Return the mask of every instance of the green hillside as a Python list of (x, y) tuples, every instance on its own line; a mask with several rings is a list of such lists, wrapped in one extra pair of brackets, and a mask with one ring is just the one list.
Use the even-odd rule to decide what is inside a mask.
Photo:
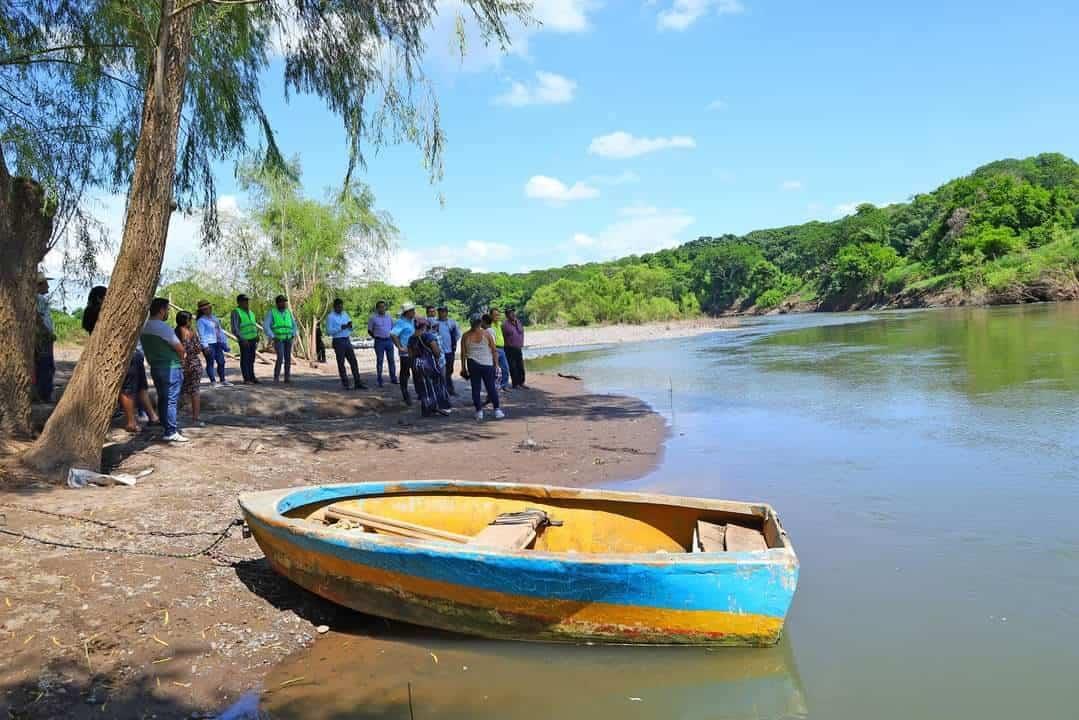
[(634, 323), (739, 311), (842, 310), (873, 307), (1079, 299), (1079, 164), (1061, 154), (1045, 154), (1026, 159), (996, 161), (906, 202), (883, 207), (862, 205), (851, 215), (838, 220), (698, 239), (677, 248), (613, 261), (518, 273), (477, 273), (458, 268), (436, 268), (406, 288), (381, 284), (337, 289), (350, 309), (365, 311), (378, 299), (433, 304), (446, 301), (457, 316), (490, 305), (515, 305), (531, 323), (580, 325), (617, 322)]

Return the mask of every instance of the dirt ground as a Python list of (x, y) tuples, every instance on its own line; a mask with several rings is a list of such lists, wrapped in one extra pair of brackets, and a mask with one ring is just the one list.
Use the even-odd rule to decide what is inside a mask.
[[(601, 484), (637, 476), (654, 466), (666, 431), (662, 419), (633, 398), (585, 394), (581, 382), (552, 375), (530, 374), (530, 389), (510, 393), (504, 402), (507, 420), (476, 423), (458, 380), (462, 408), (449, 418), (426, 419), (402, 404), (397, 386), (343, 392), (334, 367), (298, 368), (290, 385), (271, 383), (269, 365), (257, 365), (261, 386), (202, 387), (204, 428), (183, 429), (193, 442), (185, 446), (163, 445), (149, 435), (129, 436), (117, 425), (104, 454), (109, 467), (121, 473), (153, 468), (135, 487), (69, 489), (43, 483), (9, 463), (0, 467), (0, 529), (67, 544), (119, 550), (115, 553), (48, 545), (0, 534), (0, 717), (80, 718), (209, 717), (261, 683), (273, 667), (291, 653), (314, 643), (319, 625), (354, 626), (368, 621), (297, 588), (270, 571), (253, 541), (241, 539), (238, 527), (206, 554), (198, 554), (238, 517), (237, 494), (248, 490), (349, 481), (418, 478), (482, 479), (569, 485)], [(487, 463), (483, 479), (463, 470), (479, 457)], [(366, 381), (373, 386), (369, 351), (359, 351)], [(61, 364), (59, 382), (70, 373), (72, 354)], [(151, 554), (195, 555), (183, 560)]]

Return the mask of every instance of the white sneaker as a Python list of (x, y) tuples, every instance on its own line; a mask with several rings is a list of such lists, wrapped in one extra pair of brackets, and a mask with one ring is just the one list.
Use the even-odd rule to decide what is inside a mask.
[(229, 381), (226, 380), (219, 383), (221, 386), (228, 387), (232, 387), (233, 383)]
[(143, 412), (139, 412), (137, 416), (137, 423), (149, 423), (149, 416)]
[(506, 417), (504, 412), (500, 409), (496, 409), (494, 413), (494, 417), (498, 420), (503, 419)]
[(178, 432), (172, 434), (164, 436), (162, 439), (163, 441), (171, 443), (186, 443), (190, 440)]
[(483, 421), (484, 419), (484, 412), (482, 409), (475, 412), (475, 419), (478, 421)]
[(437, 413), (443, 416), (450, 416), (452, 413), (452, 409), (445, 409), (439, 408), (438, 410), (437, 408)]

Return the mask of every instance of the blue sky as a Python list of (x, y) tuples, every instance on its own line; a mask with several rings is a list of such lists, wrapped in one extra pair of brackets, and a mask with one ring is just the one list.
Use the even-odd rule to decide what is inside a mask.
[[(387, 146), (370, 158), (365, 180), (401, 230), (398, 253), (389, 264), (390, 279), (406, 282), (433, 263), (512, 271), (644, 252), (710, 235), (837, 217), (856, 202), (898, 202), (992, 160), (1054, 150), (1079, 158), (1079, 96), (1074, 75), (1079, 66), (1079, 2), (909, 1), (901, 3), (788, 0), (537, 0), (535, 14), (544, 25), (514, 32), (515, 45), (506, 56), (473, 42), (463, 62), (450, 51), (453, 3), (430, 36), (427, 69), (439, 98), (447, 140), (444, 181), (431, 187), (417, 149)], [(263, 95), (283, 151), (301, 156), (307, 192), (317, 195), (341, 181), (347, 160), (339, 121), (316, 99), (300, 97), (284, 103), (278, 63), (266, 77)], [(194, 222), (176, 221), (165, 263), (170, 270), (192, 261)], [(236, 193), (230, 164), (220, 167), (220, 192), (228, 197)], [(243, 196), (224, 199), (243, 208)]]

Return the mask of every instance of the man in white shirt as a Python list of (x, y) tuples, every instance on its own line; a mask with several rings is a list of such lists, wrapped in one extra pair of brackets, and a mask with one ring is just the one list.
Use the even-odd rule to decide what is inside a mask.
[(346, 360), (351, 368), (355, 389), (367, 389), (366, 385), (360, 378), (357, 361), (351, 340), (353, 325), (351, 318), (345, 310), (341, 299), (335, 299), (333, 303), (333, 309), (328, 315), (326, 321), (326, 332), (332, 337), (332, 346), (336, 356), (340, 379), (345, 389), (350, 389), (348, 374), (346, 370)]

